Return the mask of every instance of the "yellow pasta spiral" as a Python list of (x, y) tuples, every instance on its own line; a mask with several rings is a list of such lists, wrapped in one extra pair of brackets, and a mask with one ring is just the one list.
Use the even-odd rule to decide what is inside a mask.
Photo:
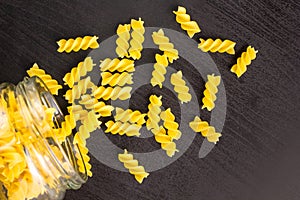
[(96, 36), (85, 36), (82, 38), (83, 37), (78, 37), (74, 39), (71, 38), (66, 40), (67, 39), (62, 39), (57, 42), (57, 43), (59, 47), (57, 50), (60, 53), (65, 51), (65, 52), (69, 53), (72, 51), (76, 52), (80, 50), (86, 50), (89, 48), (90, 48), (94, 49), (99, 47), (99, 45), (97, 41), (98, 37)]
[(159, 85), (160, 88), (162, 88), (162, 83), (163, 83), (165, 79), (165, 75), (167, 71), (166, 68), (168, 66), (168, 62), (167, 57), (166, 55), (161, 55), (157, 54), (155, 55), (156, 63), (154, 65), (154, 69), (152, 73), (151, 83), (153, 87), (157, 85)]
[(132, 88), (127, 86), (128, 87), (121, 87), (117, 86), (113, 88), (111, 87), (105, 87), (101, 86), (97, 88), (93, 94), (97, 99), (99, 99), (110, 100), (108, 99), (114, 100), (118, 99), (123, 100), (130, 98), (131, 96), (130, 91), (131, 93)]
[(82, 121), (87, 116), (88, 112), (87, 110), (83, 109), (81, 105), (74, 104), (71, 106), (67, 107), (69, 113), (73, 113), (74, 117), (76, 121), (78, 120)]
[(221, 137), (221, 134), (216, 132), (214, 127), (211, 126), (207, 123), (209, 122), (203, 121), (199, 118), (201, 117), (196, 116), (193, 121), (189, 123), (189, 126), (196, 132), (201, 132), (202, 136), (206, 137), (209, 142), (211, 142), (215, 143), (219, 141), (219, 137)]
[(66, 100), (70, 103), (74, 102), (75, 99), (79, 99), (81, 96), (81, 95), (86, 93), (88, 89), (90, 89), (93, 85), (93, 84), (90, 79), (90, 77), (87, 77), (87, 78), (80, 80), (77, 85), (74, 85), (72, 89), (69, 89), (64, 96)]
[(94, 109), (97, 114), (98, 112), (100, 116), (106, 117), (111, 116), (111, 114), (114, 109), (114, 107), (110, 105), (106, 105), (104, 102), (100, 101), (101, 102), (97, 102), (94, 106)]
[[(91, 170), (92, 166), (89, 161), (90, 161), (90, 156), (89, 158), (88, 152), (89, 152), (87, 147), (83, 145), (79, 144), (77, 146), (79, 150), (79, 151), (76, 149), (75, 157), (77, 158), (78, 170), (79, 172), (84, 173), (86, 172), (89, 177), (92, 177), (92, 173)], [(81, 161), (83, 160), (84, 162)], [(80, 154), (79, 152), (80, 150)]]
[(181, 136), (181, 131), (179, 129), (179, 125), (175, 120), (175, 115), (172, 113), (170, 108), (169, 107), (166, 111), (162, 111), (160, 115), (161, 119), (164, 121), (163, 126), (168, 130), (168, 134), (171, 138), (172, 140), (174, 139), (178, 140)]
[(57, 139), (62, 142), (63, 141), (67, 138), (66, 137), (72, 134), (72, 130), (76, 127), (76, 120), (74, 115), (73, 112), (70, 112), (70, 114), (65, 116), (65, 122), (64, 120), (61, 124), (61, 127), (57, 133), (56, 134)]
[(241, 56), (237, 60), (237, 64), (233, 65), (231, 69), (231, 73), (232, 72), (236, 74), (238, 78), (243, 75), (246, 71), (247, 69), (247, 65), (250, 65), (252, 60), (254, 60), (258, 51), (255, 50), (254, 47), (248, 46), (246, 52), (243, 52)]
[(201, 31), (196, 21), (191, 21), (190, 15), (187, 14), (185, 8), (181, 6), (178, 6), (178, 10), (173, 12), (176, 16), (176, 21), (180, 24), (182, 29), (186, 31), (187, 31), (189, 37), (191, 38), (193, 37), (195, 33), (199, 33)]
[(63, 79), (66, 85), (68, 85), (71, 89), (74, 85), (74, 84), (80, 80), (80, 78), (86, 76), (87, 72), (88, 72), (92, 71), (93, 67), (94, 66), (95, 66), (91, 57), (88, 57), (84, 59), (84, 61), (79, 63), (77, 67), (72, 68), (71, 72), (70, 72), (65, 75)]
[(129, 46), (130, 33), (131, 25), (130, 24), (126, 24), (122, 25), (120, 24), (117, 29), (117, 33), (118, 37), (116, 41), (117, 46), (116, 48), (116, 52), (118, 56), (122, 58), (126, 56), (128, 56), (128, 51), (130, 44)]
[(139, 125), (135, 124), (131, 124), (127, 122), (119, 122), (121, 121), (114, 122), (110, 120), (106, 123), (105, 124), (107, 128), (105, 131), (105, 133), (109, 133), (116, 135), (114, 134), (125, 135), (129, 137), (136, 136), (141, 136), (140, 135), (139, 131), (141, 127)]
[(129, 56), (136, 60), (141, 58), (141, 52), (143, 48), (142, 43), (143, 45), (144, 40), (144, 36), (145, 30), (144, 25), (144, 21), (140, 20), (142, 19), (140, 17), (139, 20), (132, 19), (131, 22), (131, 26), (133, 30), (131, 34), (132, 39), (130, 41)]
[(131, 84), (133, 83), (132, 78), (133, 73), (122, 72), (124, 73), (115, 73), (113, 74), (109, 72), (102, 72), (101, 74), (102, 80), (101, 85), (107, 85), (107, 84), (111, 86), (117, 86), (115, 85), (124, 86), (126, 84)]
[(203, 104), (202, 109), (207, 108), (207, 110), (211, 111), (215, 106), (215, 103), (214, 103), (217, 97), (216, 96), (217, 91), (218, 93), (218, 89), (217, 87), (220, 83), (221, 78), (219, 77), (221, 76), (214, 76), (214, 74), (210, 75), (208, 75), (207, 78), (208, 80), (205, 85), (204, 96), (202, 100)]
[(174, 48), (174, 44), (171, 43), (168, 37), (164, 35), (164, 33), (162, 29), (160, 29), (156, 32), (153, 32), (152, 37), (154, 43), (159, 46), (159, 49), (165, 53), (163, 54), (167, 56), (170, 63), (173, 63), (173, 61), (179, 59), (178, 52), (179, 51)]
[(59, 83), (50, 76), (51, 75), (46, 74), (44, 70), (39, 68), (37, 64), (35, 62), (34, 64), (28, 71), (27, 69), (27, 74), (31, 77), (36, 76), (40, 78), (45, 84), (48, 88), (50, 90), (51, 94), (56, 95), (58, 94), (58, 90), (62, 88), (62, 86), (58, 84)]
[(96, 114), (92, 109), (84, 120), (83, 118), (82, 124), (79, 128), (78, 132), (75, 134), (73, 142), (75, 144), (80, 144), (84, 146), (86, 146), (86, 140), (90, 137), (90, 133), (97, 129), (101, 124), (101, 120), (100, 122), (98, 119), (100, 116)]
[(174, 87), (175, 92), (178, 94), (178, 98), (181, 102), (182, 103), (186, 103), (190, 101), (192, 97), (190, 93), (189, 94), (189, 89), (186, 85), (186, 83), (183, 79), (182, 76), (182, 72), (180, 71), (176, 72), (178, 73), (173, 73), (171, 76), (171, 83)]
[(225, 52), (229, 54), (235, 54), (235, 52), (234, 48), (236, 44), (236, 43), (230, 40), (226, 40), (222, 41), (223, 40), (219, 39), (214, 40), (210, 38), (206, 40), (200, 38), (200, 43), (198, 46), (198, 48), (205, 52), (211, 51), (212, 52), (218, 52), (223, 53)]
[(117, 58), (112, 59), (108, 58), (104, 59), (106, 60), (101, 61), (100, 68), (101, 71), (106, 71), (114, 72), (116, 71), (121, 72), (128, 71), (126, 72), (131, 72), (135, 71), (134, 65), (134, 61), (130, 60), (125, 58), (120, 60)]
[(143, 114), (139, 111), (137, 110), (133, 111), (130, 109), (124, 110), (121, 108), (117, 107), (116, 110), (115, 120), (117, 121), (126, 122), (135, 123), (140, 126), (144, 124), (145, 122), (145, 116), (148, 114)]
[(161, 100), (162, 96), (158, 97), (155, 95), (151, 95), (149, 98), (150, 104), (148, 106), (148, 114), (147, 112), (148, 119), (146, 123), (146, 126), (148, 130), (153, 129), (159, 129), (159, 125), (161, 109), (160, 106), (162, 106), (162, 102)]
[(150, 174), (146, 172), (143, 166), (141, 166), (138, 164), (138, 160), (134, 159), (133, 155), (127, 152), (127, 150), (125, 149), (123, 154), (119, 154), (118, 157), (119, 161), (123, 163), (124, 163), (124, 167), (128, 169), (130, 173), (130, 174), (134, 175), (136, 180), (141, 184), (143, 181), (143, 179), (148, 177), (149, 175)]
[(169, 135), (168, 136), (164, 127), (160, 126), (158, 130), (154, 129), (151, 130), (154, 135), (155, 140), (159, 143), (161, 144), (161, 148), (166, 151), (166, 152), (169, 157), (172, 157), (176, 154), (174, 153), (179, 151), (176, 148), (176, 143), (173, 142), (171, 137)]

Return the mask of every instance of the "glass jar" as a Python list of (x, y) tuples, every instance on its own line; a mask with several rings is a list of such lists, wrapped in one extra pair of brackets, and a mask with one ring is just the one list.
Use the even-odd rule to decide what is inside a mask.
[(79, 172), (79, 166), (85, 166), (79, 147), (73, 144), (73, 138), (72, 134), (62, 139), (57, 135), (63, 121), (64, 117), (57, 103), (42, 80), (38, 77), (26, 78), (16, 86), (9, 83), (4, 83), (0, 85), (0, 188), (0, 200), (5, 199), (13, 200), (34, 199), (59, 199), (63, 199), (66, 189), (78, 189), (87, 179), (87, 171), (83, 172)]

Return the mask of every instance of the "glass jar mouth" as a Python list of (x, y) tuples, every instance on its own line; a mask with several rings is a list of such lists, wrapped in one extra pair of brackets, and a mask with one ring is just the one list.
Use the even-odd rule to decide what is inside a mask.
[[(18, 102), (22, 107), (22, 113), (26, 118), (27, 123), (31, 124), (31, 128), (33, 132), (34, 136), (40, 138), (47, 150), (47, 151), (56, 167), (63, 177), (68, 177), (68, 179), (66, 187), (74, 189), (80, 188), (83, 183), (87, 180), (87, 174), (83, 174), (78, 172), (76, 160), (74, 153), (74, 148), (79, 148), (73, 145), (70, 140), (72, 140), (72, 135), (66, 137), (62, 143), (58, 142), (57, 138), (54, 137), (50, 139), (44, 136), (41, 129), (44, 120), (43, 117), (45, 115), (43, 106), (47, 108), (54, 108), (55, 111), (53, 117), (53, 121), (55, 128), (60, 129), (62, 123), (65, 119), (63, 114), (55, 99), (50, 92), (48, 88), (42, 80), (38, 77), (35, 76), (30, 78), (25, 77), (23, 82), (20, 82), (16, 87), (16, 94)], [(49, 144), (54, 144), (59, 148), (63, 155), (65, 163), (63, 163), (57, 158), (55, 153)]]

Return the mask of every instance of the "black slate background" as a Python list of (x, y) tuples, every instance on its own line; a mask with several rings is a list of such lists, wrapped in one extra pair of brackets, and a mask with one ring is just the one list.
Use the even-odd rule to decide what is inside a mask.
[[(110, 199), (163, 199), (178, 200), (182, 199), (199, 200), (300, 200), (300, 114), (299, 110), (300, 106), (299, 32), (300, 2), (295, 0), (258, 0), (252, 1), (212, 0), (208, 1), (201, 0), (179, 1), (162, 0), (124, 1), (117, 0), (107, 1), (83, 1), (59, 0), (24, 1), (10, 0), (0, 2), (0, 81), (18, 83), (26, 74), (27, 70), (35, 61), (61, 83), (64, 75), (88, 54), (88, 50), (69, 54), (60, 54), (56, 52), (57, 46), (55, 42), (60, 39), (86, 35), (99, 35), (100, 41), (114, 35), (118, 23), (127, 23), (130, 18), (142, 17), (146, 26), (164, 27), (181, 31), (172, 12), (179, 5), (185, 6), (192, 18), (198, 22), (202, 30), (194, 39), (211, 37), (216, 38), (231, 39), (237, 42), (236, 49), (238, 55), (250, 44), (259, 50), (258, 57), (239, 80), (229, 71), (229, 67), (234, 63), (237, 57), (224, 54), (211, 54), (221, 73), (226, 89), (228, 105), (226, 122), (223, 131), (223, 136), (217, 146), (206, 158), (199, 160), (197, 156), (202, 139), (199, 135), (184, 155), (175, 162), (164, 169), (154, 172), (140, 185), (135, 182), (131, 175), (111, 169), (92, 158), (94, 176), (78, 191), (68, 191), (65, 200)], [(63, 108), (67, 105), (60, 97), (59, 101)], [(142, 101), (146, 97), (138, 96), (135, 101)]]

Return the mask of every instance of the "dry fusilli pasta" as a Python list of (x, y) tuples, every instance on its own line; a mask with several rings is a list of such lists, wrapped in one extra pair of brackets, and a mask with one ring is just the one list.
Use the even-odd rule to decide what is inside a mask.
[(176, 16), (176, 21), (180, 24), (182, 29), (187, 31), (189, 37), (191, 38), (193, 37), (195, 33), (199, 33), (201, 31), (196, 21), (191, 21), (190, 15), (187, 14), (185, 8), (181, 6), (178, 6), (178, 10), (173, 12)]
[(130, 60), (125, 58), (120, 60), (116, 58), (113, 59), (107, 58), (105, 60), (101, 61), (100, 68), (101, 71), (106, 71), (114, 72), (116, 71), (121, 72), (128, 71), (126, 72), (131, 72), (135, 71), (134, 65), (134, 61)]
[[(78, 152), (76, 148), (76, 150), (75, 157), (77, 158), (78, 170), (79, 172), (84, 173), (88, 173), (86, 174), (90, 177), (92, 177), (92, 173), (91, 170), (92, 166), (91, 165), (89, 162), (90, 161), (90, 157), (88, 155), (88, 148), (85, 146), (78, 144), (77, 146), (79, 150)], [(83, 160), (84, 162), (81, 161)], [(79, 152), (80, 150), (80, 154)]]
[(152, 73), (152, 77), (150, 83), (151, 81), (152, 86), (160, 85), (159, 86), (161, 89), (162, 87), (162, 83), (163, 83), (165, 79), (164, 75), (165, 75), (167, 71), (166, 68), (168, 66), (168, 62), (167, 57), (166, 55), (161, 55), (157, 54), (155, 55), (156, 63), (154, 65), (154, 69)]
[(105, 131), (105, 133), (109, 133), (116, 135), (114, 134), (124, 135), (124, 134), (129, 137), (134, 136), (140, 136), (140, 135), (139, 131), (141, 127), (139, 125), (135, 124), (131, 124), (127, 122), (119, 122), (121, 121), (114, 122), (110, 120), (106, 123), (105, 124), (107, 128)]
[(48, 88), (51, 93), (51, 94), (56, 95), (58, 94), (58, 90), (62, 88), (62, 86), (58, 84), (59, 83), (50, 76), (51, 75), (46, 74), (44, 70), (39, 68), (37, 64), (35, 62), (34, 64), (28, 71), (27, 69), (27, 74), (31, 77), (36, 76), (40, 78), (45, 84)]
[(101, 85), (107, 85), (107, 84), (111, 86), (117, 86), (115, 85), (124, 86), (126, 84), (133, 84), (132, 77), (132, 75), (134, 74), (125, 72), (121, 73), (115, 73), (113, 74), (109, 72), (102, 72), (101, 74), (102, 80)]
[(219, 137), (221, 137), (221, 134), (216, 132), (214, 127), (211, 126), (207, 123), (209, 122), (203, 121), (199, 118), (201, 117), (196, 116), (194, 120), (188, 124), (195, 132), (201, 132), (202, 136), (206, 137), (209, 142), (211, 142), (215, 143), (219, 141)]
[(122, 58), (126, 56), (128, 56), (129, 42), (130, 36), (130, 32), (131, 26), (130, 24), (126, 24), (122, 25), (120, 24), (117, 29), (117, 33), (118, 37), (116, 41), (117, 46), (116, 48), (116, 52), (118, 56)]
[(73, 87), (75, 83), (79, 81), (81, 77), (83, 77), (87, 75), (87, 71), (88, 72), (92, 71), (93, 67), (94, 66), (95, 66), (91, 57), (88, 57), (84, 59), (84, 61), (79, 63), (77, 67), (72, 68), (71, 72), (67, 73), (64, 77), (63, 79), (66, 85), (67, 85), (71, 88)]
[(105, 117), (111, 116), (111, 114), (114, 109), (114, 107), (110, 105), (106, 105), (104, 102), (100, 101), (101, 102), (97, 102), (94, 106), (94, 109), (97, 114), (98, 112), (100, 116)]
[(179, 58), (178, 53), (178, 51), (174, 48), (174, 44), (171, 43), (168, 37), (164, 35), (164, 33), (162, 29), (160, 29), (156, 32), (153, 32), (152, 37), (153, 40), (156, 45), (158, 45), (160, 50), (164, 52), (164, 56), (165, 54), (167, 56), (170, 63), (173, 63), (173, 61), (178, 59)]
[(129, 56), (136, 60), (141, 58), (141, 52), (143, 48), (144, 37), (145, 29), (143, 23), (144, 25), (144, 21), (140, 20), (142, 19), (140, 17), (139, 20), (132, 19), (131, 22), (131, 26), (133, 30), (131, 34), (132, 39), (130, 41)]
[(175, 120), (175, 115), (172, 113), (170, 108), (169, 108), (166, 110), (161, 112), (160, 116), (163, 121), (164, 121), (163, 126), (168, 130), (168, 134), (171, 138), (172, 140), (174, 139), (178, 140), (181, 136), (181, 131), (179, 129), (179, 125)]
[(232, 72), (236, 74), (238, 78), (243, 75), (246, 71), (247, 69), (247, 65), (250, 65), (252, 60), (254, 60), (258, 51), (255, 50), (254, 47), (248, 46), (246, 52), (243, 52), (241, 56), (237, 60), (237, 64), (233, 65), (231, 69), (231, 73)]
[(208, 75), (207, 78), (208, 80), (205, 85), (204, 96), (202, 100), (203, 104), (202, 109), (207, 108), (207, 110), (211, 111), (215, 106), (215, 100), (217, 99), (216, 94), (218, 92), (218, 88), (217, 87), (220, 83), (221, 78), (219, 77), (221, 76), (214, 76), (214, 74), (210, 75)]
[(131, 96), (130, 91), (131, 93), (132, 88), (127, 86), (125, 87), (121, 87), (117, 86), (113, 88), (111, 87), (105, 87), (101, 86), (97, 88), (93, 94), (97, 99), (99, 99), (110, 100), (108, 99), (114, 100), (118, 99), (123, 100), (130, 98)]
[(212, 52), (218, 52), (223, 53), (225, 52), (229, 54), (235, 54), (235, 52), (234, 48), (236, 44), (236, 43), (230, 40), (226, 40), (222, 41), (223, 40), (219, 39), (214, 40), (210, 38), (206, 40), (200, 38), (200, 43), (198, 46), (198, 48), (205, 52), (211, 51)]
[(76, 52), (82, 49), (82, 50), (86, 50), (89, 48), (90, 48), (94, 49), (99, 47), (99, 45), (97, 41), (98, 37), (96, 36), (85, 36), (82, 38), (83, 37), (78, 37), (74, 39), (71, 38), (67, 40), (66, 39), (62, 39), (57, 42), (57, 43), (59, 47), (57, 50), (60, 53), (65, 51), (65, 52), (69, 53), (72, 51)]
[(133, 111), (130, 109), (124, 110), (121, 108), (117, 107), (116, 110), (115, 120), (118, 121), (125, 122), (136, 123), (136, 124), (141, 126), (142, 125), (145, 123), (145, 116), (148, 114), (143, 114), (139, 111), (137, 110)]
[(90, 89), (94, 84), (91, 82), (90, 77), (87, 77), (87, 78), (80, 80), (77, 85), (74, 85), (73, 88), (68, 90), (64, 96), (66, 100), (70, 103), (74, 102), (75, 99), (79, 99), (81, 96), (82, 95), (86, 93), (88, 89)]
[(182, 77), (182, 72), (180, 71), (176, 72), (178, 73), (173, 73), (171, 76), (171, 83), (174, 87), (175, 92), (178, 94), (178, 98), (181, 102), (182, 103), (186, 103), (190, 101), (192, 97), (190, 93), (189, 94), (189, 89), (186, 84)]
[(148, 177), (149, 175), (150, 174), (146, 172), (143, 166), (141, 166), (138, 164), (138, 160), (134, 159), (132, 154), (128, 153), (126, 149), (125, 149), (123, 154), (119, 154), (118, 157), (119, 161), (123, 163), (124, 163), (124, 167), (128, 169), (130, 173), (130, 174), (134, 175), (136, 180), (141, 184), (143, 181), (143, 179)]
[(153, 129), (159, 129), (160, 116), (161, 110), (160, 106), (162, 106), (162, 102), (161, 100), (162, 96), (158, 97), (155, 95), (151, 95), (149, 98), (150, 104), (148, 106), (148, 114), (147, 112), (148, 119), (146, 123), (146, 126), (148, 130)]
[(151, 130), (154, 135), (155, 140), (159, 143), (161, 144), (161, 148), (166, 151), (166, 152), (169, 157), (173, 157), (176, 151), (177, 152), (179, 151), (176, 148), (176, 143), (174, 143), (172, 139), (169, 135), (168, 136), (164, 127), (160, 126), (158, 130), (154, 129)]

